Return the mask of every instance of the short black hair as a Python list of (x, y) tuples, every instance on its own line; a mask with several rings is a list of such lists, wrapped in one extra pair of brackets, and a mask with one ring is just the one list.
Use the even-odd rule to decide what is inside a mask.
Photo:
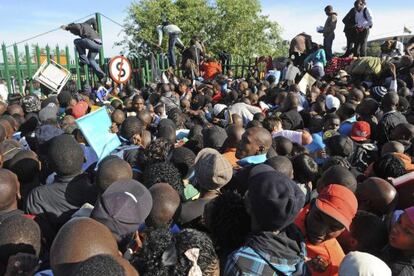
[(291, 163), (290, 159), (284, 156), (273, 156), (275, 157), (268, 158), (265, 163), (266, 164), (270, 166), (278, 172), (279, 172), (285, 175), (290, 178), (292, 176), (293, 168), (292, 161)]
[(208, 212), (207, 227), (210, 231), (213, 239), (217, 247), (220, 248), (220, 253), (226, 255), (241, 247), (250, 231), (250, 217), (245, 208), (244, 201), (240, 194), (233, 191), (226, 191), (211, 201), (206, 209)]
[(387, 244), (388, 240), (387, 228), (383, 221), (379, 217), (374, 214), (364, 211), (358, 211), (351, 224), (350, 229), (351, 236), (358, 241), (358, 251), (366, 252), (372, 254), (377, 255), (380, 251)]
[(182, 201), (184, 200), (184, 185), (180, 173), (176, 167), (172, 164), (168, 162), (161, 162), (159, 163), (155, 163), (147, 166), (144, 172), (143, 179), (143, 184), (148, 188), (155, 184), (160, 183), (167, 183), (173, 187), (179, 194)]
[(332, 156), (327, 158), (322, 167), (322, 170), (323, 172), (327, 170), (331, 167), (337, 165), (341, 166), (347, 169), (349, 169), (351, 168), (351, 164), (350, 163), (345, 157), (339, 156)]
[(292, 161), (294, 172), (294, 180), (298, 182), (303, 184), (309, 182), (314, 182), (318, 175), (318, 166), (314, 159), (308, 155), (306, 154), (302, 154), (297, 156), (296, 156)]
[(172, 126), (166, 125), (158, 128), (157, 138), (162, 138), (166, 139), (171, 143), (175, 143), (176, 141), (176, 130)]
[(61, 107), (66, 108), (69, 104), (70, 102), (73, 98), (72, 93), (68, 90), (63, 90), (58, 94), (57, 99)]
[(403, 175), (407, 173), (403, 161), (402, 161), (397, 157), (391, 153), (385, 155), (381, 157), (375, 162), (374, 161), (373, 169), (375, 176), (385, 179), (388, 179), (389, 177), (396, 178)]
[(34, 154), (31, 150), (21, 150), (12, 158), (5, 163), (5, 167), (17, 175), (18, 179), (20, 183), (26, 183), (32, 180), (37, 177), (40, 171), (40, 165), (38, 161), (33, 158)]
[(174, 147), (174, 146), (171, 142), (166, 139), (162, 138), (158, 138), (150, 143), (150, 145), (145, 149), (144, 154), (145, 155), (147, 164), (153, 164), (159, 162), (164, 162), (166, 161), (169, 154)]
[(49, 145), (48, 150), (48, 160), (51, 167), (58, 175), (64, 175), (62, 176), (77, 174), (81, 172), (82, 166), (84, 162), (84, 154), (82, 148), (72, 136), (67, 134), (62, 134), (52, 139)]
[(116, 261), (115, 258), (109, 255), (102, 254), (100, 255), (96, 255), (76, 265), (72, 275), (83, 276), (98, 276), (105, 275), (122, 276), (126, 275), (125, 271), (121, 264)]
[(272, 132), (276, 126), (276, 125), (280, 124), (281, 126), (282, 121), (278, 116), (274, 115), (267, 117), (263, 122), (263, 127), (269, 131), (270, 132)]
[(278, 136), (278, 137), (273, 138), (272, 146), (279, 156), (280, 155), (284, 156), (288, 156), (291, 154), (293, 146), (293, 144), (289, 139), (282, 136)]
[(141, 133), (144, 128), (144, 127), (141, 121), (136, 117), (127, 117), (123, 122), (121, 126), (121, 130), (120, 133), (122, 137), (128, 140), (130, 140), (134, 135), (139, 134)]
[(180, 148), (175, 148), (170, 152), (169, 161), (179, 170), (181, 177), (185, 177), (188, 173), (191, 167), (194, 165), (196, 156), (193, 151), (185, 147), (178, 147)]
[(38, 257), (40, 253), (41, 245), (41, 233), (40, 229), (38, 225), (34, 220), (27, 218), (22, 215), (15, 215), (7, 218), (0, 223), (0, 263), (5, 266), (7, 266), (8, 259), (9, 257), (18, 253), (25, 253), (32, 254)]
[(347, 169), (341, 166), (337, 165), (331, 167), (322, 174), (318, 181), (318, 190), (332, 184), (335, 184), (347, 187), (349, 189), (354, 193), (355, 193), (357, 185), (357, 181), (354, 175)]

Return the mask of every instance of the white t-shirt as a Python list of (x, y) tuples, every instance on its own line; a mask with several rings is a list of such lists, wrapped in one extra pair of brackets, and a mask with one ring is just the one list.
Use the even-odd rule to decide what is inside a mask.
[(282, 136), (286, 138), (295, 143), (302, 145), (302, 132), (289, 130), (283, 130), (281, 131), (272, 133), (272, 138)]

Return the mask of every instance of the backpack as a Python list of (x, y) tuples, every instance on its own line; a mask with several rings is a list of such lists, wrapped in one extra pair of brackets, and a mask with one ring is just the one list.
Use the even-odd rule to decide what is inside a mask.
[(354, 144), (355, 149), (354, 153), (349, 160), (352, 166), (356, 168), (359, 172), (364, 172), (370, 164), (376, 160), (378, 156), (378, 149), (376, 145), (371, 143), (358, 144)]

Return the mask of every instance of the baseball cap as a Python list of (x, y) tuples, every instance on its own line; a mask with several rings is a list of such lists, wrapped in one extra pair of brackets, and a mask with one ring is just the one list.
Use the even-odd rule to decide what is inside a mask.
[(332, 95), (327, 95), (326, 97), (325, 104), (328, 110), (330, 111), (334, 109), (337, 110), (340, 106), (340, 100), (336, 97)]
[(152, 208), (153, 203), (151, 194), (144, 185), (135, 180), (118, 180), (108, 187), (98, 200), (91, 214), (91, 218), (96, 220), (107, 226), (118, 239), (124, 235), (129, 234), (139, 229), (140, 224), (144, 223)]
[(365, 141), (369, 139), (371, 134), (371, 129), (369, 123), (368, 123), (364, 121), (358, 121), (353, 124), (353, 125), (350, 138), (355, 141)]
[(248, 192), (247, 196), (250, 204), (250, 209), (262, 231), (267, 231), (282, 230), (292, 223), (303, 206), (305, 202), (305, 196), (296, 183), (284, 174), (277, 172), (271, 167), (265, 164), (261, 164), (254, 167), (251, 171), (248, 180)]
[(327, 215), (333, 218), (342, 224), (348, 231), (353, 219), (356, 214), (358, 206), (357, 200), (353, 192), (349, 189), (341, 185), (336, 184), (332, 184), (325, 187), (320, 193), (316, 201), (316, 207), (321, 211)]
[(221, 155), (217, 150), (210, 148), (205, 148), (198, 153), (195, 160), (195, 177), (197, 181), (197, 186), (207, 191), (212, 190), (218, 189), (222, 187), (228, 183), (231, 179), (233, 175), (233, 170), (232, 165), (228, 162), (226, 158)]

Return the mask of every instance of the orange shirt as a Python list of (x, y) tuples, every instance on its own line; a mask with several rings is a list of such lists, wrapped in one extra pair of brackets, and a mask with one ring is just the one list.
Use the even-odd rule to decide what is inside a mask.
[(202, 65), (202, 69), (204, 72), (204, 76), (203, 74), (204, 79), (210, 80), (214, 78), (217, 74), (221, 74), (222, 72), (222, 67), (220, 63), (216, 62), (212, 61), (214, 62), (207, 62)]
[[(312, 276), (337, 276), (340, 264), (345, 256), (345, 255), (338, 241), (334, 238), (323, 242), (317, 245), (312, 244), (306, 240), (307, 254), (308, 258), (313, 259), (319, 256), (324, 260), (328, 262), (329, 264), (327, 268), (324, 272), (320, 272), (316, 271), (310, 266), (309, 266), (312, 272)], [(296, 226), (298, 226), (306, 238), (306, 233), (305, 220), (308, 213), (309, 213), (310, 205), (306, 205), (300, 212), (297, 217), (295, 221)]]
[(237, 148), (228, 148), (225, 153), (222, 154), (222, 156), (226, 158), (229, 161), (233, 168), (237, 168), (241, 167), (237, 164), (238, 159), (235, 157), (236, 149)]

